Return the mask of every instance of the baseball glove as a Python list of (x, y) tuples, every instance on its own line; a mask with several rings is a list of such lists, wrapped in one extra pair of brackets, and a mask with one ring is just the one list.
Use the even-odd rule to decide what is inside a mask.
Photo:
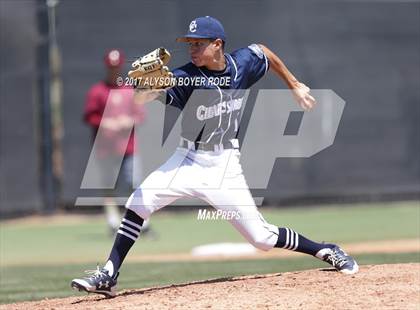
[(165, 48), (161, 47), (141, 57), (132, 63), (132, 67), (136, 69), (127, 72), (129, 77), (135, 79), (136, 88), (141, 90), (160, 89), (165, 89), (174, 86), (174, 78), (172, 73), (166, 65), (167, 65), (171, 57), (170, 53)]

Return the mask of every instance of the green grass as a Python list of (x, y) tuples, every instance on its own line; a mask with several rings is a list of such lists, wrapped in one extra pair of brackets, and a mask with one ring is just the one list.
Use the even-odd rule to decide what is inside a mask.
[[(55, 223), (46, 218), (44, 223), (2, 222), (0, 230), (0, 303), (8, 303), (18, 301), (67, 296), (77, 294), (68, 288), (69, 282), (73, 277), (82, 276), (82, 270), (95, 268), (96, 262), (103, 263), (112, 245), (113, 239), (109, 237), (104, 217), (90, 217), (79, 222)], [(262, 209), (261, 211), (268, 222), (281, 226), (288, 226), (312, 239), (343, 243), (380, 240), (393, 240), (405, 238), (420, 238), (420, 210), (418, 202), (403, 202), (399, 203), (357, 205), (351, 206), (332, 206), (321, 208)], [(207, 262), (133, 263), (128, 259), (121, 269), (120, 288), (137, 288), (211, 278), (250, 274), (271, 273), (322, 267), (323, 263), (310, 257), (281, 259)], [(177, 213), (157, 213), (152, 218), (152, 226), (159, 236), (157, 240), (141, 238), (132, 249), (129, 255), (176, 253), (188, 253), (194, 246), (216, 242), (244, 242), (243, 238), (225, 221), (197, 221), (197, 211)], [(357, 255), (360, 264), (369, 264), (407, 262), (419, 262), (419, 253)]]
[[(119, 289), (139, 288), (180, 283), (205, 279), (243, 275), (274, 273), (328, 267), (325, 263), (310, 257), (302, 257), (300, 258), (226, 261), (210, 262), (176, 262), (154, 263), (127, 263), (122, 267), (119, 282)], [(94, 267), (94, 264), (68, 264), (60, 266), (37, 266), (7, 267), (2, 270), (0, 292), (0, 303), (9, 303), (19, 301), (79, 295), (81, 294), (70, 289), (69, 285), (72, 278), (81, 276), (84, 269)], [(355, 257), (360, 264), (374, 264), (393, 263), (420, 262), (419, 253), (403, 253), (401, 254), (381, 254), (359, 255)]]
[[(314, 240), (341, 243), (357, 242), (361, 241), (409, 238), (420, 238), (420, 210), (418, 202), (402, 202), (404, 203), (374, 204), (347, 206), (332, 206), (323, 208), (266, 209), (260, 210), (267, 221), (278, 226), (287, 226)], [(1, 225), (0, 238), (0, 260), (1, 266), (24, 264), (52, 263), (59, 264), (71, 261), (95, 261), (102, 262), (106, 259), (113, 240), (108, 233), (105, 221), (102, 217), (92, 217), (91, 220), (78, 223), (63, 223), (59, 224), (49, 223), (47, 218), (43, 224), (19, 224), (13, 223)], [(195, 246), (216, 242), (245, 242), (242, 236), (228, 223), (224, 221), (197, 221), (197, 211), (178, 213), (156, 213), (152, 218), (152, 225), (159, 237), (157, 241), (149, 238), (141, 238), (132, 249), (132, 255), (173, 253), (187, 253)]]

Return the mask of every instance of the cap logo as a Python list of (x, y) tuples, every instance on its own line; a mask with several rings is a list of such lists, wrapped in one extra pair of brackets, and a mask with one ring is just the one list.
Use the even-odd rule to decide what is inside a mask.
[(197, 25), (196, 20), (194, 20), (190, 23), (189, 28), (190, 32), (195, 32), (197, 29)]

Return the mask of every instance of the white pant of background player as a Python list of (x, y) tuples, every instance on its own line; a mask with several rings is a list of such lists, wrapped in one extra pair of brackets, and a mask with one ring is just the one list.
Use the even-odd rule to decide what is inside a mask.
[[(267, 223), (258, 210), (245, 180), (240, 162), (240, 153), (238, 149), (223, 149), (216, 151), (209, 151), (195, 150), (178, 147), (169, 160), (147, 177), (138, 189), (133, 192), (126, 204), (126, 208), (133, 210), (142, 218), (146, 220), (150, 217), (152, 213), (180, 198), (188, 197), (201, 199), (208, 203), (218, 210), (226, 211), (239, 216), (235, 216), (228, 221), (256, 248), (267, 251), (273, 248), (277, 241), (279, 232), (278, 227)], [(237, 144), (237, 140), (232, 140), (233, 145)]]

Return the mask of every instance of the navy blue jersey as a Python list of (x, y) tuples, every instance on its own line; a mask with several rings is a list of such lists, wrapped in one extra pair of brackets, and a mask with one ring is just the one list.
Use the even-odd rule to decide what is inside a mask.
[(191, 62), (173, 71), (177, 81), (177, 86), (167, 90), (166, 104), (177, 108), (183, 112), (181, 137), (199, 143), (218, 144), (226, 142), (236, 137), (239, 126), (239, 120), (246, 90), (259, 80), (268, 70), (269, 66), (268, 60), (259, 45), (253, 44), (245, 48), (239, 49), (230, 54), (225, 54), (226, 64), (225, 70), (219, 71), (208, 70), (204, 67), (197, 67)]

